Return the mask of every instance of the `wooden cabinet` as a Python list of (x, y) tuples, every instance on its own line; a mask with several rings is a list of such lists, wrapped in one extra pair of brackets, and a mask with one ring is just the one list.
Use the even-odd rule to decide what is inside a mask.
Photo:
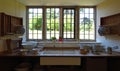
[(4, 33), (5, 35), (11, 32), (11, 28), (10, 24), (11, 26), (10, 20), (11, 22), (11, 16), (9, 15), (4, 14), (4, 22), (3, 26), (4, 24), (3, 30), (4, 28)]
[(8, 32), (9, 34), (11, 30), (11, 26), (10, 28), (11, 22), (10, 24), (11, 19), (10, 15), (8, 15), (4, 13), (0, 13), (0, 28), (1, 26), (0, 31), (0, 36), (3, 36), (7, 34)]
[(86, 71), (107, 71), (107, 58), (105, 57), (88, 57), (86, 60)]
[[(22, 27), (23, 26), (22, 19), (22, 18), (9, 15), (8, 15), (4, 13), (0, 13), (0, 36), (2, 36), (2, 38), (0, 38), (6, 40), (7, 47), (7, 51), (10, 52), (12, 51), (12, 47), (10, 47), (11, 42), (11, 38), (14, 38), (11, 36), (12, 37), (5, 36), (11, 33), (13, 33), (14, 34), (16, 30), (16, 28), (15, 30), (16, 26), (18, 26)], [(22, 39), (18, 39), (19, 47), (21, 47), (21, 43)]]
[(4, 23), (3, 25), (4, 21), (4, 13), (0, 13), (0, 36), (3, 36), (4, 34)]
[(120, 24), (120, 13), (119, 13), (117, 14), (116, 14), (104, 17), (101, 17), (101, 24), (99, 25), (103, 26), (107, 26), (112, 25)]
[(22, 18), (9, 15), (8, 15), (4, 13), (0, 13), (0, 36), (3, 36), (8, 34), (9, 33), (14, 33), (15, 29), (14, 30), (15, 26), (21, 25), (22, 26), (23, 26), (22, 19)]
[[(103, 35), (120, 35), (120, 31), (118, 30), (120, 30), (119, 26), (120, 28), (120, 13), (112, 15), (109, 16), (103, 17), (101, 17), (100, 21), (101, 19), (101, 23), (99, 28), (98, 33), (103, 33)], [(102, 28), (101, 29), (101, 27), (102, 27)]]
[(15, 33), (13, 32), (15, 32), (15, 27), (17, 26), (21, 26), (19, 25), (23, 26), (22, 22), (22, 18), (18, 17), (11, 16), (11, 32)]
[(12, 57), (8, 56), (7, 58), (7, 56), (3, 56), (3, 58), (1, 55), (0, 60), (0, 71), (16, 71), (14, 69), (20, 62), (20, 58), (16, 57)]
[(108, 60), (108, 71), (120, 71), (120, 57), (119, 56), (117, 57), (109, 57)]

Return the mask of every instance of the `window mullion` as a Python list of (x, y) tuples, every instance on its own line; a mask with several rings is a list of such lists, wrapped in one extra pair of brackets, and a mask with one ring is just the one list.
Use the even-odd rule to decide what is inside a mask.
[(56, 37), (56, 30), (55, 29), (56, 29), (55, 25), (56, 27), (55, 20), (55, 7), (54, 10), (54, 18), (53, 16), (54, 19), (54, 37)]
[[(38, 7), (37, 9), (37, 23), (40, 23), (38, 21)], [(37, 31), (37, 38), (36, 38), (38, 41), (38, 28)], [(37, 24), (37, 25), (38, 25), (39, 24)]]
[[(32, 28), (34, 28), (34, 9), (32, 9)], [(32, 29), (32, 40), (34, 36), (33, 34), (34, 32)]]
[[(91, 24), (89, 19), (89, 27), (88, 36), (89, 34), (88, 38), (90, 41), (90, 24)], [(89, 16), (88, 16), (90, 20), (90, 8), (89, 9), (89, 13), (88, 11), (89, 15)]]
[(43, 40), (45, 40), (47, 35), (46, 34), (46, 29), (47, 31), (46, 26), (46, 8), (45, 7), (41, 8), (43, 9), (43, 16), (42, 14), (43, 19), (42, 32), (43, 32), (42, 36)]
[(70, 29), (70, 38), (72, 38), (72, 23), (73, 25), (72, 20), (72, 9), (71, 11), (71, 15), (70, 20), (71, 18)]
[[(63, 14), (63, 8), (60, 8), (60, 11), (59, 12), (60, 12), (60, 18), (59, 18), (60, 19), (59, 22), (60, 22), (60, 28), (59, 28), (60, 29), (60, 34), (59, 35), (63, 38), (63, 34), (65, 34), (63, 33), (64, 25), (63, 22), (64, 22), (64, 18), (63, 18), (64, 17), (64, 14)], [(62, 18), (63, 18), (63, 19)]]
[[(83, 17), (84, 23), (83, 22), (84, 26), (84, 41), (85, 39), (85, 32), (86, 34), (85, 30), (86, 32), (85, 27), (85, 19), (84, 21), (85, 16), (85, 12), (84, 13), (84, 19)], [(84, 12), (85, 10), (85, 9), (84, 7)]]
[[(67, 23), (68, 16), (66, 12), (66, 39), (67, 37), (67, 27), (68, 27), (67, 25), (68, 21)], [(68, 11), (67, 8), (66, 11)]]
[(51, 11), (51, 7), (50, 10), (50, 39), (51, 37), (51, 16), (52, 18)]

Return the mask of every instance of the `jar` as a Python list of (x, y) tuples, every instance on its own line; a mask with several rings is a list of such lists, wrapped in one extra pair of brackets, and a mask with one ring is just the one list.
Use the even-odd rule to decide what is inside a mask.
[(107, 53), (110, 54), (112, 54), (112, 48), (110, 47), (107, 48)]
[(80, 53), (83, 54), (87, 54), (89, 52), (85, 49), (80, 49)]

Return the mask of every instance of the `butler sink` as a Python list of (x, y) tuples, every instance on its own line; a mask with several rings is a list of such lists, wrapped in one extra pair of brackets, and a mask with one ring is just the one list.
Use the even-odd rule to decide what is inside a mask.
[(41, 53), (43, 54), (79, 54), (79, 51), (75, 50), (46, 50)]
[[(44, 47), (41, 54), (42, 55), (45, 57), (40, 57), (40, 65), (81, 65), (81, 58), (79, 57), (70, 57), (69, 56), (67, 57), (63, 55), (74, 55), (79, 54), (79, 49), (78, 51), (79, 47), (78, 48), (74, 47), (76, 48), (72, 47), (54, 47), (56, 48), (52, 47)], [(49, 57), (44, 56), (44, 55), (48, 55)]]
[(47, 47), (49, 48), (44, 48), (42, 52), (42, 54), (79, 54), (79, 48), (74, 47), (76, 48), (72, 47), (64, 47), (66, 48), (62, 47), (60, 47), (56, 48), (58, 47), (54, 48), (50, 47), (51, 48)]

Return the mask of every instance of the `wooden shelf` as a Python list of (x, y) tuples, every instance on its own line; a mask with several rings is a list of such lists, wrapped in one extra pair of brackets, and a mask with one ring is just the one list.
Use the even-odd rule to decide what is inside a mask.
[(8, 15), (4, 13), (0, 13), (0, 36), (3, 36), (8, 34), (9, 33), (14, 33), (15, 29), (14, 30), (15, 26), (19, 25), (23, 26), (22, 19), (22, 18), (9, 15)]
[(101, 21), (100, 27), (108, 28), (106, 29), (110, 31), (109, 32), (108, 34), (102, 34), (105, 35), (117, 35), (115, 34), (120, 35), (120, 30), (119, 32), (120, 28), (120, 13), (119, 13), (117, 14), (116, 14), (104, 17), (101, 17), (100, 21)]

